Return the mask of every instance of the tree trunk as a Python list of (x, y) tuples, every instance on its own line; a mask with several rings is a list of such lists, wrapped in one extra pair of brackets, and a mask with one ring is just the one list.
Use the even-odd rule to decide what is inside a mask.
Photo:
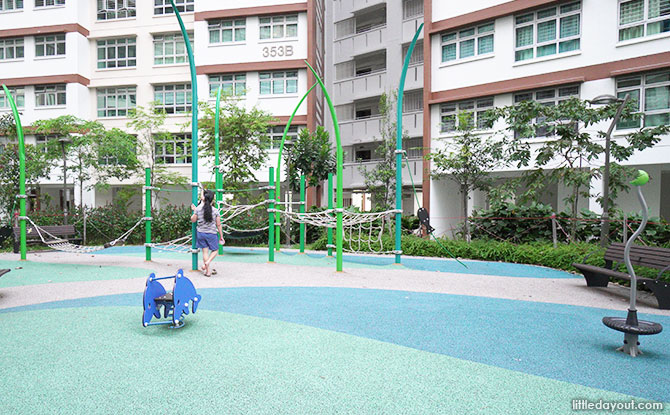
[(64, 142), (61, 142), (63, 161), (63, 207), (64, 225), (68, 225), (68, 208), (67, 201), (68, 203), (67, 180), (67, 166), (66, 157), (65, 146)]
[(571, 215), (573, 219), (571, 228), (570, 237), (571, 241), (575, 241), (577, 229), (577, 212), (578, 204), (579, 190), (579, 186), (573, 187), (573, 194), (572, 211)]
[(468, 187), (466, 183), (461, 185), (463, 215), (464, 221), (464, 236), (465, 240), (469, 243), (471, 239), (470, 234), (470, 230), (468, 216)]

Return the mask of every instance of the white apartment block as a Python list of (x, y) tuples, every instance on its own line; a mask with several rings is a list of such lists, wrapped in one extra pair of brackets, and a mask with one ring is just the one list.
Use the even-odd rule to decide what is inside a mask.
[[(279, 119), (273, 129), (268, 167), (276, 165), (276, 148), (290, 113), (315, 80), (304, 63), (306, 59), (324, 78), (339, 118), (345, 156), (344, 177), (345, 202), (366, 209), (371, 205), (359, 167), (375, 167), (374, 151), (380, 140), (380, 118), (377, 104), (381, 94), (397, 89), (405, 51), (420, 23), (426, 24), (412, 58), (405, 86), (403, 125), (410, 138), (405, 145), (416, 184), (438, 234), (448, 234), (460, 219), (459, 191), (451, 181), (430, 179), (431, 164), (421, 157), (453, 137), (454, 115), (463, 109), (477, 113), (530, 98), (550, 104), (572, 95), (587, 100), (603, 94), (637, 97), (647, 126), (670, 123), (670, 2), (659, 0), (584, 0), (560, 1), (538, 0), (474, 0), (467, 2), (419, 0), (250, 0), (238, 3), (216, 0), (177, 0), (195, 51), (199, 101), (214, 102), (211, 93), (220, 86), (248, 107), (257, 105)], [(141, 1), (125, 0), (0, 0), (0, 81), (12, 88), (26, 127), (36, 120), (69, 114), (126, 129), (128, 109), (158, 100), (168, 112), (167, 129), (182, 134), (183, 145), (160, 149), (159, 158), (190, 179), (190, 129), (181, 125), (190, 120), (190, 76), (184, 43), (168, 0)], [(652, 213), (670, 219), (670, 137), (665, 137), (652, 149), (636, 153), (627, 164), (648, 170), (653, 180), (644, 188)], [(317, 87), (298, 111), (291, 134), (304, 127), (312, 129), (325, 123), (332, 135), (333, 129), (322, 92)], [(83, 201), (91, 207), (111, 202), (116, 189), (129, 183), (113, 183), (110, 192), (87, 190)], [(40, 192), (50, 194), (55, 203), (62, 198), (57, 171), (41, 183)], [(558, 185), (541, 198), (560, 212), (567, 190)], [(403, 211), (416, 212), (406, 168), (403, 172)], [(579, 205), (599, 212), (596, 198), (603, 184), (594, 181), (590, 197)], [(617, 204), (626, 211), (639, 210), (633, 193), (620, 195)], [(308, 191), (308, 203), (324, 205), (325, 186)], [(200, 181), (211, 181), (212, 160), (200, 159)], [(471, 207), (486, 207), (486, 194), (473, 193)], [(521, 174), (512, 167), (494, 173), (502, 179)], [(630, 128), (615, 129), (613, 139), (622, 142)], [(0, 92), (0, 114), (10, 110)], [(188, 204), (188, 194), (183, 194), (170, 202)], [(268, 180), (265, 168), (256, 175), (260, 181)], [(585, 168), (602, 167), (603, 158), (595, 161)], [(28, 135), (27, 142), (34, 143), (45, 138)], [(593, 129), (607, 130), (608, 122)], [(485, 136), (493, 131), (477, 130)]]
[[(644, 112), (644, 125), (670, 124), (670, 2), (657, 0), (630, 0), (512, 1), (478, 0), (466, 2), (428, 1), (424, 2), (425, 20), (424, 65), (426, 121), (424, 125), (424, 153), (437, 148), (453, 134), (454, 113), (459, 110), (472, 111), (475, 115), (494, 106), (503, 106), (530, 99), (551, 104), (570, 96), (589, 100), (605, 93), (622, 97), (627, 93), (640, 102), (640, 111)], [(670, 219), (670, 137), (664, 137), (655, 147), (636, 153), (626, 164), (647, 170), (653, 179), (644, 189), (652, 215)], [(450, 234), (460, 215), (458, 189), (450, 180), (431, 180), (429, 163), (424, 161), (423, 202), (429, 209), (438, 234)], [(558, 186), (541, 201), (551, 204), (557, 211), (563, 210), (567, 189)], [(581, 202), (579, 207), (601, 212), (595, 197), (602, 191), (602, 182), (592, 182), (591, 197)], [(617, 206), (626, 211), (639, 211), (639, 204), (632, 193), (619, 195)], [(622, 143), (630, 128), (616, 128), (612, 138)], [(471, 205), (482, 207), (486, 205), (485, 195), (474, 193)], [(496, 173), (501, 177), (520, 174), (513, 167)], [(598, 168), (604, 164), (604, 156), (584, 168)], [(603, 131), (610, 125), (608, 121), (592, 129)], [(479, 130), (484, 136), (492, 131)], [(537, 143), (545, 139), (538, 136)]]
[[(190, 128), (183, 125), (190, 121), (191, 101), (191, 80), (185, 44), (169, 0), (138, 1), (132, 0), (0, 0), (0, 82), (9, 85), (18, 104), (24, 126), (29, 128), (33, 121), (67, 115), (99, 120), (107, 126), (127, 130), (128, 110), (138, 106), (147, 107), (156, 100), (168, 113), (165, 128), (182, 139), (176, 145), (157, 147), (156, 158), (165, 162), (170, 169), (191, 179)], [(225, 92), (234, 95), (247, 107), (257, 106), (279, 119), (272, 129), (271, 148), (267, 167), (255, 175), (259, 181), (268, 181), (268, 167), (276, 165), (279, 140), (292, 110), (314, 80), (303, 61), (308, 60), (323, 77), (323, 2), (319, 0), (298, 2), (257, 0), (237, 4), (212, 0), (176, 0), (194, 50), (197, 75), (199, 101), (216, 102), (212, 94), (220, 85)], [(324, 96), (319, 92), (312, 94), (298, 112), (293, 122), (292, 135), (301, 127), (313, 128), (322, 121)], [(99, 206), (110, 202), (119, 188), (132, 182), (112, 183), (109, 191), (86, 189), (83, 202), (89, 206)], [(49, 194), (56, 205), (64, 203), (59, 172), (56, 168), (51, 177), (41, 181), (38, 192)], [(213, 181), (213, 160), (199, 158), (199, 181)], [(188, 192), (170, 196), (170, 203), (191, 203)], [(10, 111), (4, 92), (0, 94), (0, 114)], [(32, 145), (47, 138), (28, 134), (25, 141)], [(69, 200), (78, 203), (79, 189), (70, 189)], [(309, 195), (314, 202), (316, 192), (312, 191)]]
[[(328, 80), (328, 88), (337, 112), (345, 157), (343, 173), (345, 206), (353, 205), (363, 210), (370, 210), (372, 205), (361, 168), (372, 170), (378, 163), (378, 155), (375, 151), (381, 140), (380, 130), (382, 121), (379, 109), (380, 96), (397, 90), (405, 55), (410, 43), (423, 20), (423, 0), (395, 1), (363, 0), (333, 0), (327, 6), (326, 44), (328, 52), (326, 56), (326, 76)], [(409, 160), (409, 168), (414, 176), (420, 194), (423, 165), (421, 152), (424, 118), (423, 105), (424, 81), (422, 33), (411, 58), (405, 85), (403, 116), (403, 128), (410, 138), (404, 144)], [(408, 171), (403, 169), (403, 209), (406, 215), (414, 213), (418, 207), (415, 203)], [(334, 133), (330, 119), (326, 116), (331, 137)]]

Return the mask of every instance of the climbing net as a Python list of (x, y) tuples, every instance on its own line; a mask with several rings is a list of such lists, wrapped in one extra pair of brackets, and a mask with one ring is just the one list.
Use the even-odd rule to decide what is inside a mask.
[[(396, 209), (379, 212), (360, 213), (344, 210), (342, 211), (343, 233), (343, 250), (348, 252), (357, 253), (365, 251), (381, 254), (395, 252), (385, 247), (382, 238), (384, 231), (392, 221), (393, 215), (397, 213)], [(284, 220), (288, 220), (302, 224), (335, 229), (337, 225), (335, 208), (318, 212), (303, 213), (284, 211), (280, 211)]]
[(241, 205), (232, 205), (222, 201), (217, 201), (217, 206), (221, 219), (221, 223), (225, 233), (232, 235), (242, 236), (246, 234), (252, 235), (268, 230), (269, 226), (258, 227), (253, 229), (240, 229), (233, 226), (230, 223), (233, 219), (238, 217), (243, 214), (249, 214), (252, 210), (262, 206), (265, 206), (272, 201), (269, 200), (265, 200), (255, 204)]
[(192, 237), (190, 234), (185, 236), (165, 242), (155, 243), (149, 244), (145, 244), (145, 246), (149, 246), (158, 250), (171, 252), (186, 253), (190, 253), (192, 249)]
[(65, 239), (60, 238), (50, 233), (38, 225), (31, 219), (25, 216), (44, 244), (53, 249), (64, 252), (75, 253), (89, 253), (98, 251), (115, 246), (120, 243), (123, 244), (136, 228), (146, 220), (143, 218), (139, 219), (132, 227), (117, 238), (109, 242), (102, 245), (85, 246), (72, 243)]

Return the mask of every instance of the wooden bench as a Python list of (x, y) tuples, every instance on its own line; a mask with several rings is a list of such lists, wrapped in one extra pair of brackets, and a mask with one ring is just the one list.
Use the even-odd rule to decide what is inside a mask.
[[(73, 243), (81, 243), (81, 238), (73, 225), (58, 225), (54, 226), (40, 226), (40, 228), (52, 235), (59, 238), (66, 239)], [(31, 244), (42, 243), (40, 236), (36, 229), (30, 224), (26, 224), (26, 243)], [(20, 227), (13, 227), (14, 247), (14, 253), (18, 253), (20, 248)], [(48, 235), (43, 234), (42, 236), (46, 239), (51, 239)]]
[[(638, 282), (653, 293), (656, 297), (660, 309), (670, 309), (670, 283), (662, 281), (660, 277), (666, 271), (670, 270), (670, 249), (655, 247), (648, 247), (637, 245), (632, 245), (630, 255), (631, 264), (661, 270), (655, 279), (637, 277)], [(607, 249), (604, 256), (605, 262), (605, 267), (574, 263), (572, 265), (583, 273), (588, 287), (607, 287), (610, 278), (613, 278), (630, 281), (630, 277), (626, 270), (623, 256), (625, 245), (621, 243), (612, 243)], [(622, 265), (625, 272), (617, 271)]]

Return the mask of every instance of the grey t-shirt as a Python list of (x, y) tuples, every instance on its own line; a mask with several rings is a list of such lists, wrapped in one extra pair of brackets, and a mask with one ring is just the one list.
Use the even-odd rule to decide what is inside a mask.
[(212, 222), (206, 222), (204, 218), (204, 206), (201, 202), (197, 207), (195, 211), (197, 218), (197, 232), (202, 233), (217, 234), (216, 218), (219, 217), (219, 211), (214, 207), (212, 207)]

